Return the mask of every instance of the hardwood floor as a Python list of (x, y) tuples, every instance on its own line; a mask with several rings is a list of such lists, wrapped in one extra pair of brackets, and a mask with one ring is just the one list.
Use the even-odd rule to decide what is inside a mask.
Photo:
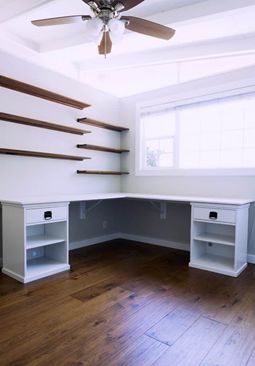
[(188, 268), (189, 254), (184, 252), (120, 240), (71, 252), (70, 259), (72, 269), (70, 273), (63, 273), (46, 279), (23, 285), (4, 275), (0, 275), (0, 365), (25, 366), (78, 366), (82, 365), (95, 366), (255, 366), (255, 266), (249, 265), (246, 271), (237, 279)]

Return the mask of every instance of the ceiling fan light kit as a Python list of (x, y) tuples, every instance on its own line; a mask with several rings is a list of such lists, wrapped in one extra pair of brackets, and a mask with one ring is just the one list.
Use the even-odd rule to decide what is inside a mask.
[(126, 29), (134, 32), (161, 39), (168, 40), (174, 36), (175, 30), (166, 26), (143, 19), (131, 16), (121, 16), (121, 12), (131, 9), (143, 2), (145, 0), (123, 0), (119, 1), (113, 0), (98, 0), (94, 1), (86, 0), (81, 0), (89, 6), (94, 15), (94, 17), (87, 15), (66, 16), (62, 17), (36, 20), (32, 21), (32, 24), (39, 26), (46, 26), (68, 24), (86, 21), (86, 32), (90, 40), (97, 42), (99, 54), (106, 56), (107, 54), (111, 53), (112, 47), (112, 41), (117, 42), (121, 40), (125, 30)]

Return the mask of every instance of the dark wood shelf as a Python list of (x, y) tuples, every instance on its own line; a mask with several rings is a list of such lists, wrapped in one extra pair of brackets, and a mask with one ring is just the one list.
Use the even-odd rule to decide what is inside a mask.
[(43, 121), (32, 119), (24, 117), (0, 112), (0, 120), (25, 125), (46, 129), (58, 131), (68, 133), (79, 135), (90, 133), (90, 131), (78, 129), (76, 128), (60, 125), (55, 124)]
[(100, 151), (103, 152), (107, 152), (120, 154), (121, 153), (125, 153), (129, 152), (129, 150), (123, 149), (118, 149), (105, 147), (101, 146), (86, 144), (78, 144), (77, 147), (78, 148), (90, 150)]
[(110, 124), (103, 122), (88, 118), (80, 118), (82, 119), (77, 119), (77, 122), (90, 125), (97, 127), (102, 128), (119, 132), (125, 131), (129, 131), (129, 128), (118, 126)]
[(37, 87), (23, 82), (19, 81), (0, 75), (0, 86), (16, 91), (27, 94), (47, 100), (53, 102), (61, 104), (78, 109), (82, 110), (85, 108), (90, 107), (90, 105), (86, 103), (72, 99), (68, 97)]
[(92, 159), (88, 157), (85, 157), (75, 156), (69, 155), (57, 154), (34, 151), (18, 150), (12, 149), (0, 148), (0, 154), (14, 155), (19, 156), (36, 157), (41, 158), (45, 158), (58, 159), (67, 160), (82, 161), (86, 159)]
[(118, 176), (123, 175), (127, 175), (130, 173), (126, 172), (110, 171), (98, 171), (82, 170), (77, 170), (77, 174), (81, 174), (96, 175), (114, 175)]

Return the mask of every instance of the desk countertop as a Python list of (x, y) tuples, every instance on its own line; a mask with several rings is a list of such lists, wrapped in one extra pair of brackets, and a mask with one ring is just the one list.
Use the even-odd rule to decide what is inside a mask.
[(155, 200), (166, 201), (190, 203), (190, 202), (207, 203), (220, 204), (237, 205), (241, 205), (248, 204), (255, 201), (255, 199), (241, 198), (208, 197), (198, 196), (170, 195), (145, 194), (139, 193), (104, 193), (90, 194), (68, 195), (42, 196), (26, 196), (20, 197), (16, 196), (10, 197), (3, 197), (0, 202), (4, 203), (25, 205), (32, 204), (54, 203), (61, 202), (75, 202), (84, 201), (101, 200), (116, 199), (127, 198), (132, 199)]

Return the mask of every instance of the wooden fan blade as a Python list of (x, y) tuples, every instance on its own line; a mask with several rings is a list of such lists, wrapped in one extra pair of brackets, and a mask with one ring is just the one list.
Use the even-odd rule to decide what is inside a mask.
[(96, 3), (100, 2), (97, 0), (81, 0), (87, 4), (90, 2), (94, 1)]
[(174, 36), (175, 32), (175, 30), (173, 29), (160, 24), (149, 21), (144, 19), (131, 16), (123, 16), (122, 15), (121, 20), (127, 21), (125, 27), (129, 30), (146, 35), (162, 39), (168, 40)]
[(35, 20), (31, 21), (32, 24), (36, 26), (46, 26), (61, 25), (65, 24), (78, 23), (91, 19), (91, 16), (87, 15), (76, 15), (74, 16), (68, 16), (53, 18), (43, 19)]
[(104, 30), (103, 35), (100, 45), (98, 46), (98, 50), (100, 55), (105, 55), (111, 53), (112, 47), (112, 42), (109, 33), (109, 31), (105, 31)]
[(115, 0), (113, 3), (114, 6), (116, 6), (116, 4), (121, 3), (119, 4), (123, 4), (124, 7), (125, 8), (119, 11), (125, 11), (129, 10), (143, 2), (144, 0)]

